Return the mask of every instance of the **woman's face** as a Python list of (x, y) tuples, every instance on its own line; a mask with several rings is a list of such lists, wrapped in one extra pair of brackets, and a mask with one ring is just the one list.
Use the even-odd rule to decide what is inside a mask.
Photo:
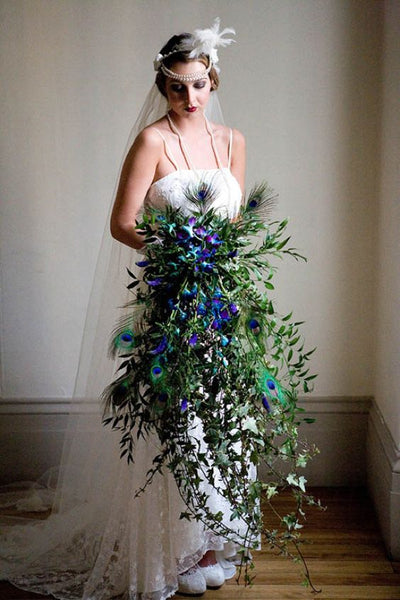
[[(203, 112), (208, 102), (211, 91), (211, 82), (207, 73), (204, 78), (191, 82), (183, 82), (167, 77), (166, 84), (166, 92), (169, 105), (171, 110), (179, 116), (188, 117), (197, 113)], [(199, 61), (192, 61), (187, 63), (181, 62), (177, 62), (171, 65), (170, 69), (177, 74), (190, 74), (205, 71), (205, 65)]]

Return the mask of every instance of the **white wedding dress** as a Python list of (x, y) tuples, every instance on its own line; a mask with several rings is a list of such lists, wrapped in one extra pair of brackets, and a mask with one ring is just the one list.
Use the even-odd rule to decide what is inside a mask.
[[(46, 519), (20, 522), (17, 517), (2, 528), (0, 542), (0, 578), (8, 580), (20, 588), (52, 595), (61, 600), (109, 600), (115, 597), (132, 600), (164, 600), (174, 594), (178, 586), (177, 576), (195, 564), (209, 548), (224, 551), (225, 541), (206, 530), (202, 524), (194, 521), (181, 520), (179, 516), (184, 507), (172, 474), (157, 475), (141, 497), (134, 498), (134, 493), (143, 483), (156, 449), (157, 439), (139, 440), (133, 465), (119, 458), (119, 434), (101, 425), (101, 407), (93, 401), (84, 405), (67, 435), (72, 439), (61, 475), (53, 513)], [(204, 170), (179, 169), (167, 146), (165, 150), (174, 168), (172, 172), (152, 184), (146, 198), (146, 205), (161, 208), (168, 204), (187, 213), (187, 203), (182, 189), (201, 180), (211, 184), (216, 191), (214, 208), (232, 219), (237, 214), (241, 200), (240, 186), (230, 171), (230, 148), (228, 165), (224, 167), (216, 154), (217, 168)], [(91, 365), (90, 395), (92, 399), (98, 398), (106, 382), (113, 378), (116, 365), (109, 361)], [(210, 498), (210, 507), (224, 513), (226, 523), (232, 527), (229, 503), (214, 490), (207, 488)], [(106, 352), (106, 341), (111, 329), (94, 336), (95, 346)], [(105, 293), (111, 294), (120, 284), (118, 272)], [(247, 527), (238, 520), (234, 525), (238, 533), (244, 535)], [(117, 309), (108, 319), (111, 327), (119, 313)], [(130, 263), (138, 259), (135, 252)]]

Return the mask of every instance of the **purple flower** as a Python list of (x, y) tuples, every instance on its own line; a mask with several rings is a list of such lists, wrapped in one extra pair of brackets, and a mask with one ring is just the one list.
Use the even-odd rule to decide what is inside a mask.
[(198, 337), (197, 333), (194, 333), (189, 339), (188, 341), (189, 345), (193, 347), (197, 344), (198, 338)]
[(193, 227), (193, 226), (196, 222), (196, 218), (194, 217), (190, 217), (189, 221), (188, 222), (191, 227)]
[(230, 313), (233, 315), (236, 315), (238, 312), (238, 308), (235, 303), (231, 303), (229, 306)]
[(163, 280), (161, 279), (163, 278), (157, 278), (153, 280), (148, 280), (146, 281), (147, 285), (152, 286), (150, 287), (155, 287), (161, 284)]
[(223, 302), (217, 298), (213, 298), (212, 303), (213, 308), (217, 310), (221, 309), (223, 306)]
[(162, 353), (166, 348), (167, 346), (167, 337), (164, 335), (157, 347), (150, 351), (150, 354), (155, 355)]
[(142, 260), (144, 261), (139, 261), (135, 263), (137, 266), (141, 267), (145, 267), (150, 264), (150, 261), (146, 260)]
[(228, 253), (228, 257), (230, 258), (235, 257), (238, 255), (238, 250), (233, 250)]
[(209, 249), (205, 248), (206, 249), (202, 249), (201, 254), (200, 254), (203, 259), (211, 256), (211, 251)]
[(194, 233), (198, 236), (203, 238), (206, 233), (206, 230), (203, 226), (197, 227), (199, 228), (194, 229)]
[(181, 412), (185, 412), (187, 409), (188, 405), (188, 401), (186, 397), (185, 397), (181, 400), (180, 409), (181, 407)]
[(220, 317), (224, 320), (230, 320), (230, 315), (227, 309), (223, 309), (220, 313)]
[(216, 233), (215, 233), (211, 235), (207, 235), (205, 238), (206, 242), (211, 244), (212, 245), (218, 245), (222, 243), (222, 242), (219, 238), (218, 234)]
[(220, 330), (222, 326), (221, 321), (220, 319), (214, 319), (211, 325), (212, 329), (216, 330)]

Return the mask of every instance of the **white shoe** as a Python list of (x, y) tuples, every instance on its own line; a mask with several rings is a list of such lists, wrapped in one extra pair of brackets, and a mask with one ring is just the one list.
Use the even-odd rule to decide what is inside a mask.
[(221, 566), (217, 563), (203, 567), (199, 565), (199, 568), (205, 580), (207, 588), (218, 588), (222, 586), (225, 582), (225, 576), (224, 571)]
[(201, 596), (206, 591), (207, 587), (206, 581), (201, 569), (196, 566), (189, 570), (184, 573), (178, 575), (178, 593), (188, 595), (197, 596)]
[(220, 565), (224, 572), (225, 580), (228, 580), (232, 578), (236, 575), (236, 565), (228, 559), (223, 556), (223, 552), (221, 551), (216, 551), (216, 556), (218, 564)]

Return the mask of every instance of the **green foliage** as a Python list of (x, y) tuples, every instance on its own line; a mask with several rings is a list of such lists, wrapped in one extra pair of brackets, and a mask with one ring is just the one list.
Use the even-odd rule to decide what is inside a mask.
[[(170, 207), (146, 212), (136, 228), (142, 232), (146, 250), (139, 277), (128, 270), (133, 297), (114, 333), (110, 346), (111, 355), (120, 356), (119, 375), (104, 392), (105, 408), (104, 423), (121, 432), (121, 457), (134, 462), (136, 439), (155, 432), (161, 443), (144, 486), (136, 492), (142, 494), (157, 472), (172, 471), (186, 506), (181, 518), (201, 520), (207, 528), (226, 538), (238, 540), (235, 521), (242, 520), (248, 529), (240, 541), (244, 548), (257, 547), (260, 536), (272, 547), (287, 556), (290, 547), (295, 547), (300, 558), (299, 538), (304, 504), (315, 504), (314, 499), (306, 493), (304, 477), (297, 472), (316, 451), (298, 438), (298, 427), (303, 419), (296, 404), (299, 391), (310, 391), (315, 376), (309, 373), (308, 363), (313, 351), (305, 351), (299, 323), (293, 320), (291, 314), (280, 316), (269, 293), (276, 268), (270, 261), (289, 255), (297, 260), (303, 258), (289, 245), (290, 237), (286, 236), (287, 221), (267, 222), (275, 198), (265, 183), (253, 189), (235, 221), (212, 211), (213, 189), (201, 184), (185, 193), (189, 216)], [(280, 517), (280, 528), (270, 528), (262, 523), (261, 502), (271, 504), (281, 489), (291, 489), (296, 503), (296, 511)], [(221, 513), (214, 514), (209, 507), (206, 482), (229, 501), (232, 508), (231, 521), (227, 525)], [(268, 477), (267, 484), (251, 476), (250, 467), (263, 465)], [(251, 582), (252, 560), (242, 560), (245, 582)], [(264, 281), (265, 292), (260, 291), (256, 281)]]

